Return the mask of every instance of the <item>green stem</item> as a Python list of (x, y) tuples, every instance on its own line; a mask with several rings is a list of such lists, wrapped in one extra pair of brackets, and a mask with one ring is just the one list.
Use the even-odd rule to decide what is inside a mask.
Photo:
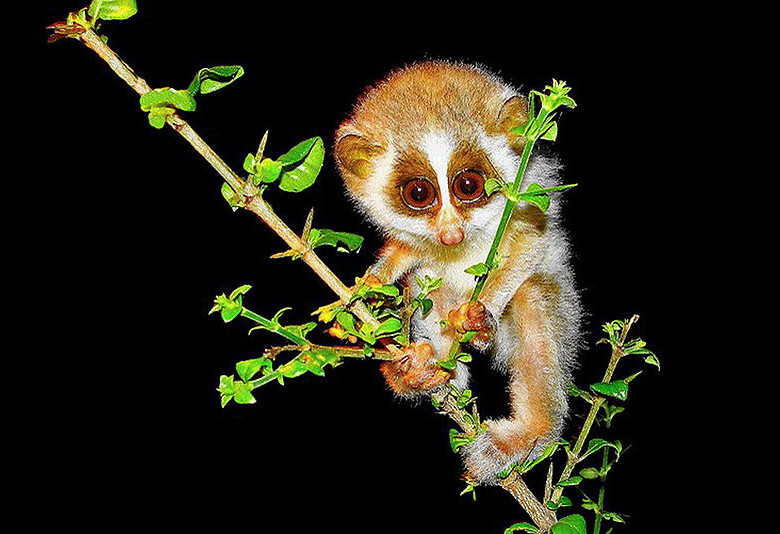
[[(598, 412), (605, 400), (603, 397), (597, 397), (593, 402), (578, 437), (561, 474), (559, 481), (569, 478), (575, 466), (579, 461), (579, 457), (594, 421)], [(620, 337), (616, 343), (612, 345), (612, 350), (611, 357), (603, 378), (601, 382), (609, 382), (616, 368), (617, 363), (623, 355), (623, 345), (631, 325), (639, 318), (635, 315), (624, 326)], [(563, 488), (559, 486), (553, 491), (552, 501), (558, 503), (563, 492)]]
[(597, 505), (598, 505), (594, 522), (593, 534), (599, 534), (600, 530), (604, 505), (605, 486), (606, 476), (605, 472), (608, 462), (608, 449), (606, 446), (603, 450), (601, 473), (602, 473), (600, 477), (601, 483)]
[(309, 345), (309, 343), (306, 339), (301, 337), (271, 321), (251, 311), (244, 307), (241, 312), (241, 315), (255, 322), (264, 328), (280, 335), (299, 346)]
[[(516, 198), (522, 184), (526, 170), (535, 141), (531, 139), (527, 139), (522, 153), (519, 167), (510, 193), (507, 197), (505, 207), (485, 263), (491, 269), (493, 264), (510, 219), (517, 202)], [(471, 296), (470, 302), (474, 303), (478, 300), (489, 274), (489, 272), (479, 278)]]
[[(391, 351), (384, 349), (376, 349), (370, 358), (366, 356), (361, 348), (340, 347), (312, 344), (304, 340), (304, 343), (299, 346), (293, 346), (282, 348), (289, 351), (307, 348), (312, 351), (325, 350), (337, 353), (339, 357), (346, 358), (372, 359), (381, 360), (392, 360), (396, 358)], [(274, 381), (278, 379), (281, 373), (278, 369), (272, 372), (249, 382), (252, 390)]]

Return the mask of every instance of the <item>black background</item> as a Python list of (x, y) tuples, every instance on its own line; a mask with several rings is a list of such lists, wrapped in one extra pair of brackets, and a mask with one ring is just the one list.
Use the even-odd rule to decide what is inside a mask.
[[(450, 425), (428, 405), (414, 407), (391, 397), (373, 362), (349, 362), (321, 378), (310, 376), (257, 390), (258, 405), (220, 407), (215, 387), (236, 361), (255, 356), (275, 339), (206, 315), (214, 296), (248, 282), (255, 286), (245, 303), (266, 316), (289, 304), (289, 321), (306, 322), (308, 311), (334, 298), (303, 263), (267, 259), (284, 245), (249, 213), (232, 213), (219, 194), (220, 179), (173, 130), (152, 130), (133, 93), (89, 50), (70, 40), (46, 46), (44, 27), (81, 5), (63, 0), (29, 10), (13, 23), (24, 32), (8, 45), (7, 53), (22, 62), (5, 70), (13, 97), (5, 102), (12, 160), (18, 158), (25, 170), (6, 173), (5, 240), (13, 273), (7, 280), (6, 363), (13, 366), (5, 373), (3, 485), (7, 488), (0, 527), (15, 531), (495, 532), (523, 518), (512, 499), (501, 490), (478, 488), (478, 501), (460, 496), (460, 466), (446, 439)], [(254, 3), (225, 0), (218, 2), (141, 2), (137, 17), (103, 27), (112, 47), (153, 86), (186, 87), (200, 66), (242, 64), (246, 76), (220, 93), (199, 97), (199, 109), (185, 118), (235, 170), (269, 129), (268, 154), (277, 155), (304, 138), (320, 134), (331, 149), (331, 136), (361, 91), (393, 68), (426, 57), (481, 62), (523, 89), (541, 88), (554, 77), (568, 81), (579, 107), (564, 114), (554, 149), (566, 164), (566, 181), (581, 184), (562, 198), (588, 321), (589, 350), (580, 357), (579, 383), (595, 380), (606, 362), (606, 350), (593, 344), (604, 321), (640, 314), (635, 330), (663, 361), (661, 373), (649, 369), (632, 384), (627, 413), (617, 416), (613, 434), (632, 446), (610, 477), (606, 506), (629, 516), (628, 532), (773, 531), (774, 486), (775, 371), (774, 222), (770, 184), (776, 179), (773, 123), (768, 116), (777, 98), (769, 79), (776, 67), (774, 15), (767, 4), (594, 4)], [(310, 207), (315, 206), (315, 226), (363, 233), (367, 242), (355, 258), (324, 250), (323, 258), (345, 282), (365, 271), (381, 241), (347, 202), (330, 157), (315, 187), (296, 196), (274, 191), (267, 196), (281, 217), (298, 232)], [(474, 388), (485, 414), (504, 412), (503, 378), (477, 358)], [(573, 417), (569, 432), (577, 430), (582, 415)]]

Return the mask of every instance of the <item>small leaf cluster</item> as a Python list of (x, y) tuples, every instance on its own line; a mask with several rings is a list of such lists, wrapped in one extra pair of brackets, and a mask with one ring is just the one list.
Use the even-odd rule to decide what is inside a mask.
[[(282, 347), (271, 348), (261, 357), (242, 361), (235, 364), (239, 380), (232, 376), (221, 375), (217, 390), (221, 393), (221, 403), (223, 408), (231, 399), (240, 404), (250, 404), (256, 402), (252, 390), (274, 380), (283, 385), (285, 378), (294, 378), (308, 372), (323, 377), (325, 365), (335, 366), (341, 361), (337, 350), (311, 344), (306, 336), (316, 327), (316, 323), (310, 322), (300, 325), (281, 325), (280, 320), (282, 315), (291, 308), (282, 308), (270, 320), (246, 308), (243, 304), (243, 298), (252, 287), (244, 284), (227, 295), (223, 294), (216, 297), (210, 313), (219, 312), (224, 322), (230, 322), (240, 315), (256, 323), (249, 333), (259, 330), (265, 330), (276, 334), (295, 344)], [(274, 368), (272, 361), (280, 352), (296, 350), (299, 354), (284, 364)], [(252, 380), (259, 373), (259, 378)]]
[[(523, 125), (513, 128), (512, 132), (533, 141), (539, 140), (556, 141), (557, 134), (556, 110), (561, 107), (576, 108), (576, 103), (568, 94), (571, 89), (563, 81), (553, 80), (552, 85), (545, 86), (546, 93), (535, 90), (530, 91), (528, 100), (530, 120)], [(541, 107), (537, 113), (535, 109), (535, 97), (539, 99)]]
[[(529, 184), (524, 192), (513, 194), (514, 182), (507, 183), (495, 178), (490, 178), (486, 183), (486, 189), (488, 196), (492, 195), (494, 192), (499, 191), (516, 203), (521, 201), (535, 205), (544, 213), (548, 211), (550, 204), (550, 193), (566, 190), (577, 186), (579, 184), (569, 184), (545, 188), (537, 183), (533, 183)], [(488, 184), (492, 185), (488, 189)]]
[(137, 5), (136, 0), (93, 0), (88, 7), (69, 14), (65, 21), (54, 23), (46, 28), (53, 30), (53, 34), (48, 37), (47, 42), (52, 43), (66, 37), (77, 38), (83, 34), (87, 29), (95, 30), (99, 28), (101, 21), (108, 20), (125, 20), (137, 14)]
[(256, 154), (247, 154), (242, 167), (247, 172), (253, 185), (257, 186), (277, 183), (280, 189), (287, 192), (298, 193), (313, 185), (323, 165), (325, 154), (323, 140), (319, 137), (313, 137), (302, 141), (274, 160), (263, 155), (264, 150), (267, 140), (267, 131)]
[(216, 312), (220, 312), (221, 317), (225, 323), (232, 321), (239, 315), (243, 309), (243, 296), (251, 289), (252, 285), (243, 285), (233, 290), (228, 297), (224, 293), (215, 297), (214, 304), (208, 314), (212, 314)]
[(178, 111), (195, 111), (197, 104), (195, 97), (198, 93), (207, 94), (218, 90), (232, 83), (244, 74), (244, 69), (237, 65), (206, 67), (199, 70), (186, 90), (180, 90), (167, 87), (152, 89), (141, 96), (139, 101), (142, 111), (148, 112), (148, 117), (150, 125), (158, 129), (163, 128), (168, 117)]
[[(576, 104), (572, 98), (568, 96), (570, 89), (565, 83), (554, 80), (552, 84), (545, 87), (546, 93), (535, 91), (530, 91), (528, 101), (530, 119), (522, 125), (511, 129), (512, 133), (525, 138), (526, 142), (531, 146), (538, 140), (556, 141), (557, 135), (556, 110), (561, 107), (575, 108)], [(548, 211), (550, 204), (550, 193), (566, 190), (578, 184), (570, 184), (545, 188), (537, 183), (531, 183), (520, 193), (523, 177), (518, 175), (517, 183), (504, 181), (499, 175), (487, 180), (485, 184), (485, 193), (489, 196), (499, 191), (505, 195), (509, 201), (515, 204), (521, 201), (535, 205), (543, 212)], [(540, 106), (537, 112), (536, 105), (537, 98), (540, 102)]]
[[(553, 534), (587, 534), (587, 527), (584, 517), (578, 514), (574, 514), (562, 518), (549, 528)], [(533, 534), (540, 532), (540, 528), (535, 525), (527, 522), (520, 522), (512, 525), (504, 530), (504, 534), (513, 534), (516, 532), (527, 532)]]
[[(366, 346), (367, 355), (371, 353), (370, 347), (376, 344), (380, 338), (391, 338), (396, 342), (402, 345), (408, 344), (408, 337), (402, 332), (403, 326), (401, 311), (403, 298), (398, 287), (392, 284), (384, 284), (370, 276), (355, 279), (356, 285), (349, 303), (345, 305), (339, 301), (322, 307), (314, 312), (320, 322), (333, 325), (328, 330), (332, 336), (354, 343), (361, 339)], [(349, 308), (355, 301), (362, 301), (367, 307), (374, 317), (380, 320), (380, 324), (375, 328), (368, 324), (360, 321)]]
[(256, 388), (274, 380), (284, 386), (284, 378), (296, 378), (306, 373), (311, 373), (318, 376), (325, 376), (325, 367), (329, 365), (334, 367), (340, 364), (340, 357), (337, 352), (326, 347), (316, 346), (309, 346), (299, 351), (298, 355), (287, 362), (274, 368), (273, 363), (273, 357), (283, 350), (297, 350), (296, 347), (285, 347), (267, 351), (267, 355), (257, 358), (243, 361), (236, 363), (236, 371), (239, 376), (238, 381), (234, 375), (221, 375), (217, 390), (221, 395), (221, 406), (225, 407), (230, 400), (234, 400), (238, 404), (253, 404), (257, 401), (251, 392)]
[(442, 278), (434, 278), (428, 275), (424, 275), (422, 279), (416, 276), (415, 277), (415, 281), (420, 289), (418, 293), (411, 302), (408, 313), (411, 315), (418, 309), (420, 310), (423, 317), (427, 316), (433, 306), (433, 301), (429, 298), (429, 294), (441, 287), (442, 283)]

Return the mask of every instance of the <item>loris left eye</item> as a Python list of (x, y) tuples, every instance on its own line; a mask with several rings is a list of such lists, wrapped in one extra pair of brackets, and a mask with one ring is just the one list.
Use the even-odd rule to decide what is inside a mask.
[(484, 190), (484, 178), (482, 174), (476, 171), (470, 170), (464, 170), (457, 174), (452, 184), (452, 190), (455, 196), (460, 200), (464, 202), (473, 202), (478, 200), (483, 196)]

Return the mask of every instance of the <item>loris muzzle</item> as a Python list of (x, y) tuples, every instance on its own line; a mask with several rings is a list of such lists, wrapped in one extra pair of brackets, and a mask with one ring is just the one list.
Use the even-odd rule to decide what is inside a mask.
[[(491, 354), (493, 364), (509, 374), (510, 417), (487, 421), (488, 430), (463, 452), (467, 472), (483, 483), (495, 482), (495, 475), (516, 460), (536, 455), (560, 434), (567, 411), (566, 387), (578, 348), (581, 310), (570, 267), (568, 240), (559, 225), (559, 207), (555, 201), (548, 213), (522, 203), (515, 209), (498, 253), (499, 266), (489, 277), (478, 303), (467, 305), (475, 280), (465, 269), (486, 259), (506, 201), (499, 193), (487, 197), (484, 184), (491, 178), (514, 181), (525, 140), (511, 131), (528, 120), (527, 98), (482, 67), (452, 62), (428, 61), (401, 68), (365, 91), (335, 135), (336, 160), (348, 192), (362, 213), (382, 231), (387, 240), (369, 273), (386, 283), (399, 282), (418, 292), (414, 277), (442, 277), (442, 287), (431, 294), (435, 306), (425, 317), (415, 313), (412, 324), (412, 342), (398, 360), (381, 365), (389, 387), (399, 395), (412, 396), (428, 392), (449, 382), (464, 389), (469, 381), (468, 369), (460, 363), (454, 373), (444, 371), (435, 361), (446, 357), (453, 339), (466, 331), (478, 332), (471, 344)], [(559, 184), (560, 164), (553, 158), (533, 155), (526, 173), (527, 179), (548, 188)]]

